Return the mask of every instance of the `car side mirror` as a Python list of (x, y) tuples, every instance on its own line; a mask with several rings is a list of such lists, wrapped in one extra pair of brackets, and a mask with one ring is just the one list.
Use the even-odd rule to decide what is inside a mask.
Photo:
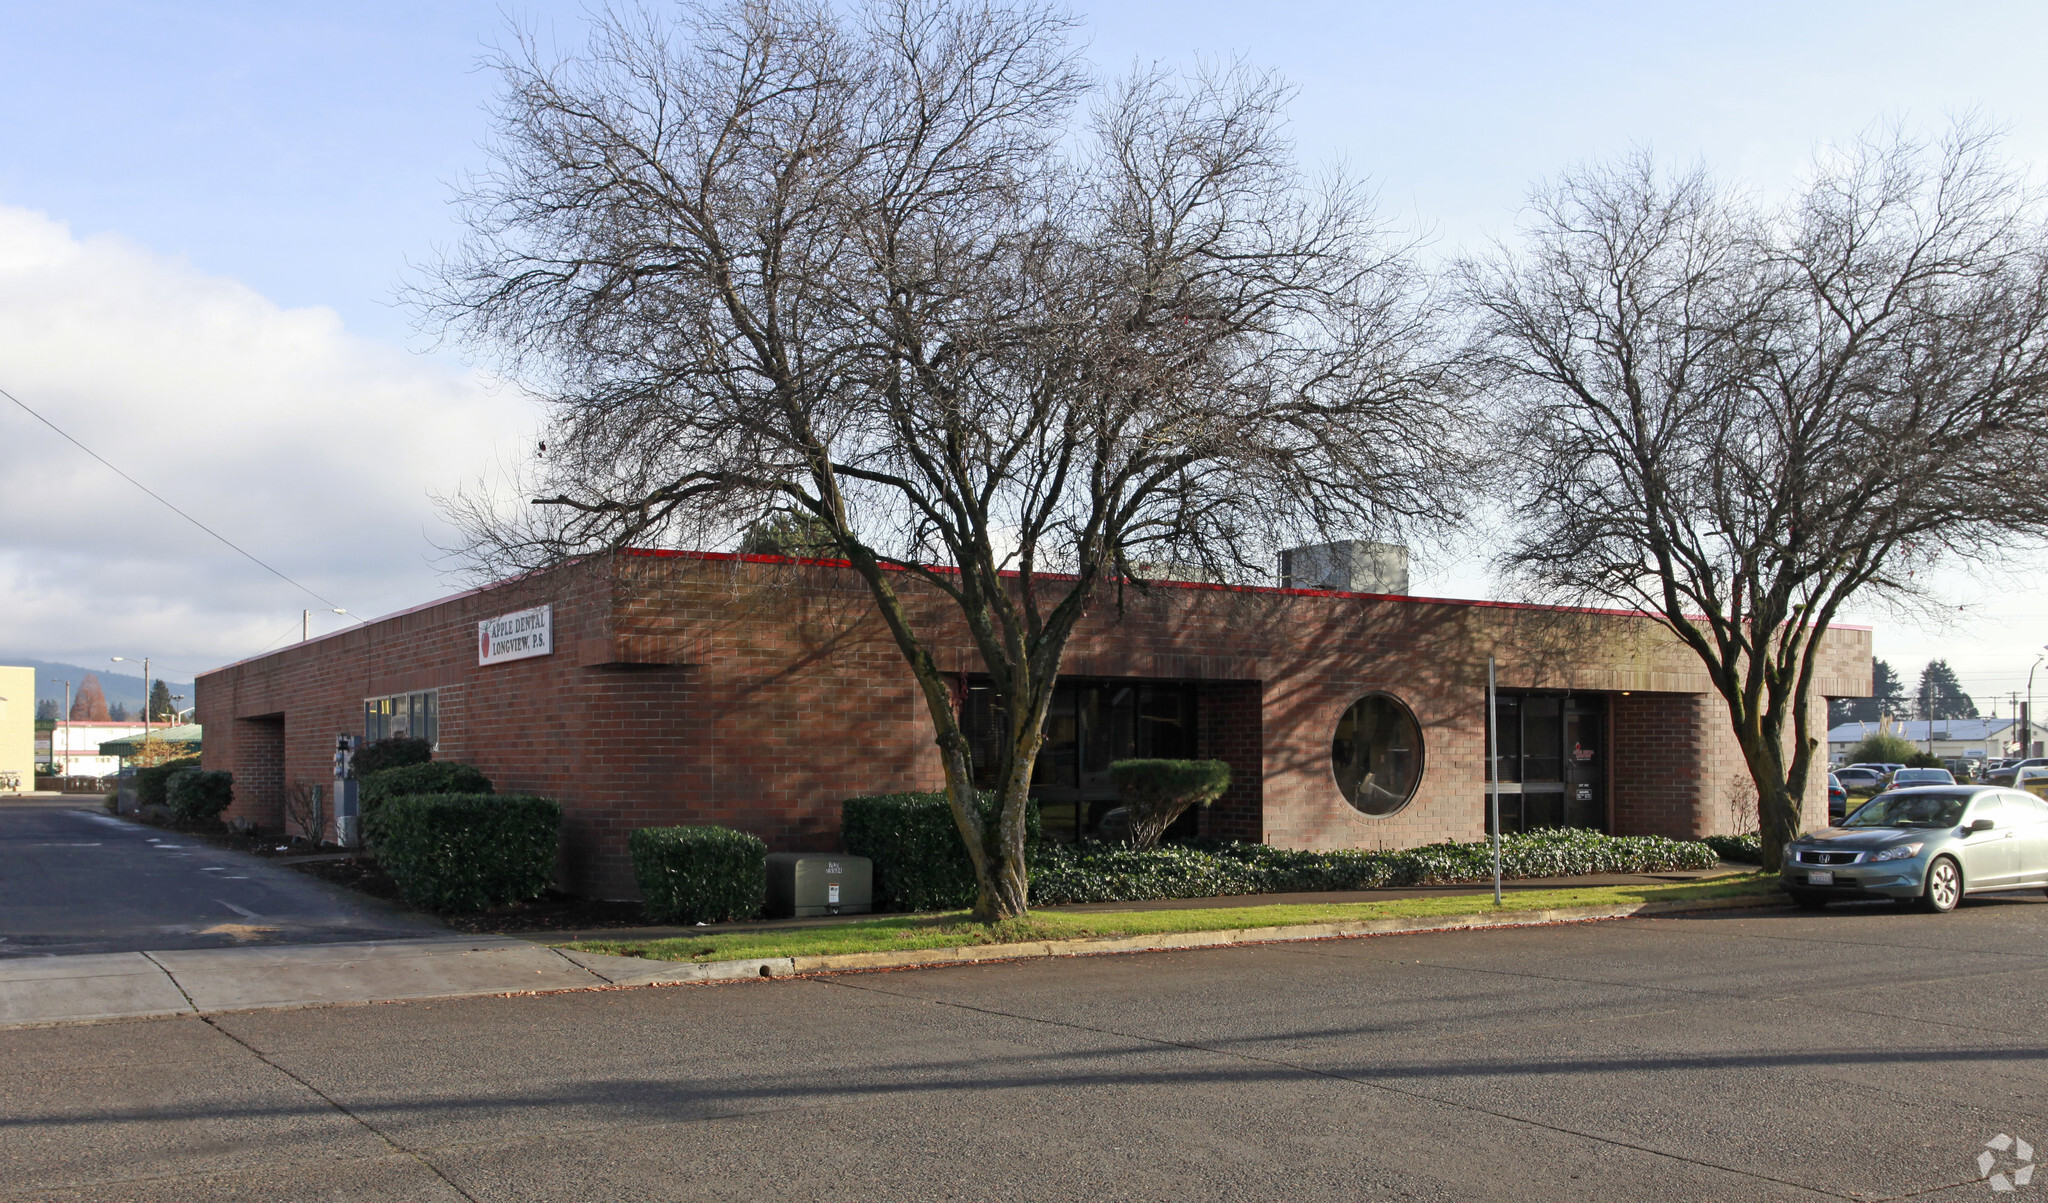
[(1993, 819), (1986, 817), (1980, 817), (1967, 824), (1965, 830), (1970, 833), (1974, 833), (1993, 829), (1996, 825)]

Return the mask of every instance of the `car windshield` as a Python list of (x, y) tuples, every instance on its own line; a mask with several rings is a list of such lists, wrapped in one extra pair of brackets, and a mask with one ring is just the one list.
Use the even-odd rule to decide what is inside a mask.
[(1844, 820), (1841, 826), (1849, 828), (1902, 827), (1945, 827), (1958, 825), (1971, 796), (1963, 793), (1915, 793), (1885, 793), (1871, 799)]
[(1911, 782), (1936, 783), (1952, 783), (1952, 777), (1946, 769), (1902, 769), (1895, 774), (1894, 781), (1900, 784)]

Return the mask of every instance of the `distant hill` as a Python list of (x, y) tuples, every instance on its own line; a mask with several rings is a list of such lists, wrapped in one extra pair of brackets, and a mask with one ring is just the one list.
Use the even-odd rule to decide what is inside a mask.
[[(31, 667), (35, 672), (37, 700), (54, 699), (62, 706), (65, 695), (64, 682), (70, 681), (74, 696), (78, 685), (88, 672), (96, 673), (109, 705), (125, 704), (132, 713), (139, 713), (145, 697), (141, 674), (125, 675), (111, 672), (112, 664), (104, 668), (90, 668), (74, 664), (0, 655), (0, 665)], [(191, 681), (165, 675), (171, 691), (185, 695), (181, 707), (194, 705), (195, 693)]]

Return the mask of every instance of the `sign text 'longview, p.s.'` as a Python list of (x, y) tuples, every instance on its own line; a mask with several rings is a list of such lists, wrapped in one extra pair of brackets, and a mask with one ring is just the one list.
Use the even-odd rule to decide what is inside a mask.
[(479, 622), (479, 665), (487, 665), (550, 654), (553, 650), (551, 605), (543, 605)]

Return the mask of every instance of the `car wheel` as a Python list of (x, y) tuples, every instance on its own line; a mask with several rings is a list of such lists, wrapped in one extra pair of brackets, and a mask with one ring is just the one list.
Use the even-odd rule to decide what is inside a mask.
[(1792, 900), (1797, 907), (1806, 910), (1822, 910), (1828, 905), (1829, 899), (1824, 896), (1802, 891), (1790, 893)]
[(1921, 900), (1922, 909), (1932, 913), (1945, 913), (1953, 910), (1959, 903), (1963, 893), (1963, 881), (1958, 865), (1949, 857), (1939, 857), (1929, 867)]

